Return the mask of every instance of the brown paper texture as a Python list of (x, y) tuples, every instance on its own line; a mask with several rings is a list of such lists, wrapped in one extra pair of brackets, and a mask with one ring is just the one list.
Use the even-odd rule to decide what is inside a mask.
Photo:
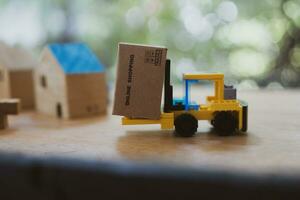
[(117, 74), (116, 80), (115, 97), (114, 101), (113, 114), (134, 118), (160, 119), (161, 111), (161, 100), (165, 69), (167, 50), (165, 47), (152, 46), (138, 45), (134, 44), (120, 43), (118, 51)]

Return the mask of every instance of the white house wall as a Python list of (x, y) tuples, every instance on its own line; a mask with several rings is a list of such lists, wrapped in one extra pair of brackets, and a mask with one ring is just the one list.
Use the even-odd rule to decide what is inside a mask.
[(10, 97), (9, 82), (8, 70), (3, 66), (0, 63), (0, 98), (8, 98)]
[[(43, 113), (53, 116), (57, 116), (57, 104), (60, 103), (62, 110), (62, 117), (68, 119), (69, 115), (66, 97), (67, 94), (66, 89), (66, 80), (65, 75), (61, 68), (49, 49), (45, 48), (41, 56), (39, 65), (36, 69), (35, 74), (35, 84), (36, 100), (36, 104), (37, 110)], [(45, 76), (46, 82), (46, 87), (42, 87), (42, 76)]]

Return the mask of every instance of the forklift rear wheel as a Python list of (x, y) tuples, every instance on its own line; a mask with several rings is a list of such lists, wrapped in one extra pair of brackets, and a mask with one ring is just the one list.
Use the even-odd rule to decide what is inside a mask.
[(218, 135), (225, 136), (233, 135), (237, 130), (238, 125), (238, 121), (235, 112), (226, 111), (222, 111), (217, 113), (212, 121), (212, 125), (213, 125)]
[(198, 126), (198, 122), (196, 118), (192, 115), (187, 113), (185, 113), (176, 117), (174, 122), (175, 128), (175, 135), (182, 137), (191, 137), (196, 133)]

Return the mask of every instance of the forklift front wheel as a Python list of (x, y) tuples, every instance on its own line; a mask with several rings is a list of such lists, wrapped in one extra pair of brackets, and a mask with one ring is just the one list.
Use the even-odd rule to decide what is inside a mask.
[(223, 136), (227, 136), (232, 135), (236, 132), (238, 125), (238, 121), (236, 117), (236, 113), (234, 112), (226, 111), (223, 111), (216, 113), (214, 118), (211, 122), (215, 129), (218, 135)]
[(198, 126), (198, 122), (196, 118), (192, 115), (187, 113), (185, 113), (176, 117), (174, 122), (175, 128), (175, 135), (182, 137), (191, 137), (196, 133)]

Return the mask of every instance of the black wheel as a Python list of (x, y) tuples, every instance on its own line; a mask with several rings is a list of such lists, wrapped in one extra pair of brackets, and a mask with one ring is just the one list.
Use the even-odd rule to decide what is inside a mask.
[(225, 136), (232, 135), (236, 132), (238, 127), (238, 123), (237, 116), (235, 112), (226, 111), (222, 111), (217, 113), (216, 112), (214, 119), (212, 120), (212, 124), (214, 127), (218, 135)]
[(185, 113), (176, 117), (174, 122), (175, 128), (175, 135), (182, 137), (191, 137), (196, 133), (198, 126), (198, 122), (196, 118), (192, 115), (187, 113)]

